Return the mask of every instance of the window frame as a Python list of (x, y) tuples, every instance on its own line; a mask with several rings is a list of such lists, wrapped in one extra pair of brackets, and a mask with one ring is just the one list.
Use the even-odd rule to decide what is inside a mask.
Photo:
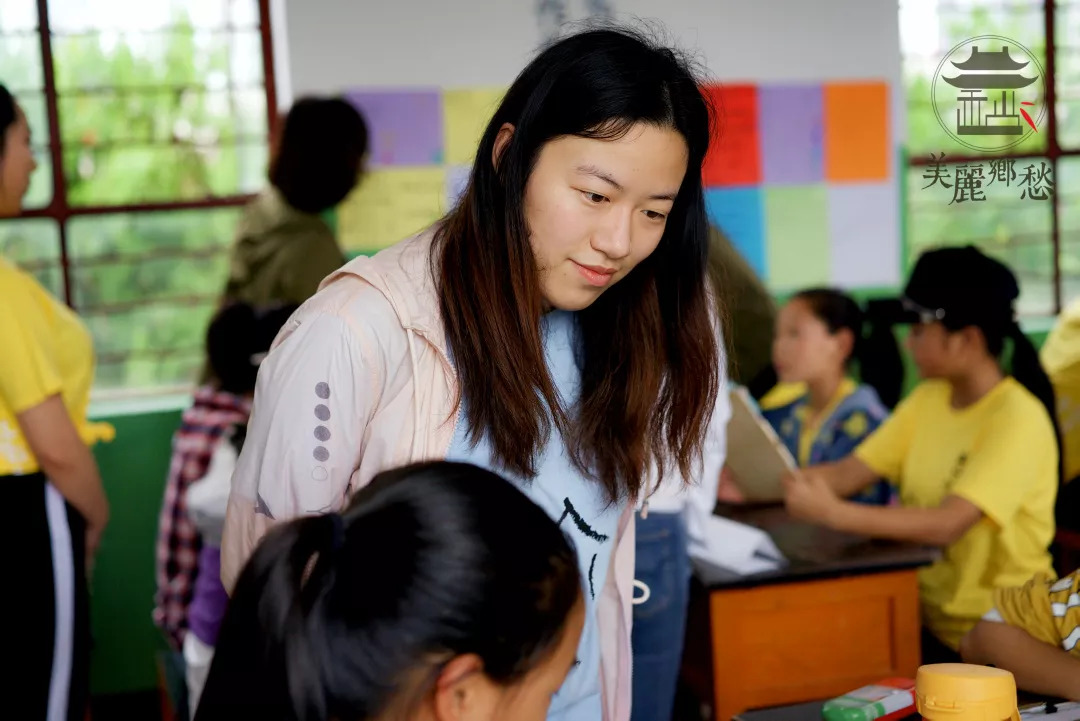
[[(52, 30), (49, 15), (49, 0), (35, 0), (38, 14), (38, 33), (42, 66), (44, 98), (48, 125), (49, 169), (53, 189), (51, 201), (45, 207), (23, 210), (18, 219), (43, 218), (53, 220), (58, 229), (59, 245), (59, 266), (65, 303), (77, 311), (73, 301), (72, 275), (73, 271), (68, 244), (68, 223), (71, 219), (83, 216), (137, 214), (212, 208), (238, 207), (246, 204), (253, 196), (249, 194), (207, 197), (197, 200), (155, 202), (109, 205), (71, 205), (68, 201), (67, 183), (64, 174), (63, 144), (61, 135), (52, 41)], [(278, 122), (277, 95), (272, 35), (271, 0), (256, 0), (259, 14), (259, 30), (262, 54), (263, 87), (267, 106), (267, 137), (272, 138), (276, 132)], [(225, 29), (232, 29), (230, 17)]]
[[(1057, 184), (1060, 159), (1071, 157), (1080, 157), (1080, 146), (1070, 149), (1062, 147), (1058, 136), (1057, 77), (1056, 69), (1057, 37), (1056, 29), (1057, 15), (1057, 0), (1042, 0), (1041, 3), (1032, 3), (1031, 8), (1043, 7), (1043, 37), (1045, 44), (1045, 101), (1047, 105), (1046, 119), (1040, 131), (1046, 138), (1045, 150), (1033, 154), (1032, 150), (1016, 151), (1006, 150), (989, 155), (949, 153), (948, 164), (983, 163), (990, 157), (997, 159), (1017, 159), (1044, 158), (1051, 169), (1050, 175)], [(1050, 204), (1050, 236), (1052, 264), (1051, 272), (1052, 280), (1053, 314), (1058, 315), (1063, 309), (1061, 259), (1061, 203), (1057, 187), (1047, 200)], [(935, 163), (932, 158), (912, 155), (907, 155), (907, 169), (925, 168)], [(909, 208), (906, 202), (903, 211), (906, 218)], [(906, 174), (899, 182), (907, 183)], [(902, 262), (906, 263), (910, 260), (905, 257)]]

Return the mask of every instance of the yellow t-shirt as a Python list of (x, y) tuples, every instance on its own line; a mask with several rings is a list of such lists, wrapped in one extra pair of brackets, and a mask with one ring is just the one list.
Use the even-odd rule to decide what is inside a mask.
[(69, 308), (55, 299), (31, 277), (0, 257), (0, 408), (0, 475), (20, 475), (41, 470), (21, 432), (16, 416), (59, 393), (82, 439), (89, 445), (101, 440), (111, 440), (113, 432), (109, 425), (89, 423), (86, 417), (94, 371), (91, 337), (78, 318)]
[(995, 607), (1005, 623), (1023, 629), (1036, 639), (1062, 648), (1073, 655), (1080, 656), (1080, 572), (1076, 572), (1056, 582), (1052, 575), (1040, 574), (1023, 586), (997, 590), (995, 597)]
[(951, 387), (944, 381), (923, 381), (882, 426), (854, 451), (875, 473), (896, 483), (903, 506), (937, 508), (948, 494), (962, 497), (977, 506), (985, 516), (956, 542), (944, 549), (942, 559), (920, 572), (920, 589), (924, 623), (945, 643), (955, 649), (966, 632), (992, 607), (994, 589), (1022, 584), (1037, 573), (1053, 573), (1048, 548), (1054, 533), (1054, 506), (1058, 484), (1056, 443), (1050, 418), (1041, 402), (1010, 376), (972, 406), (958, 411), (951, 407)]
[(1080, 475), (1080, 298), (1063, 310), (1057, 322), (1045, 342), (1040, 353), (1040, 359), (1054, 387), (1057, 404), (1057, 417), (1062, 436), (1065, 479), (1070, 480)]

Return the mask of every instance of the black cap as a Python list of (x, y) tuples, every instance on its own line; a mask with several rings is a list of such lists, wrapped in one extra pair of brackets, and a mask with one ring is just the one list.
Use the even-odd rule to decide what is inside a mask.
[(1019, 295), (1019, 287), (1015, 274), (1006, 266), (971, 245), (963, 247), (951, 247), (927, 251), (921, 255), (910, 275), (901, 300), (904, 310), (904, 323), (940, 321), (953, 330), (971, 325), (984, 326), (1006, 326), (1014, 321), (1014, 303)]

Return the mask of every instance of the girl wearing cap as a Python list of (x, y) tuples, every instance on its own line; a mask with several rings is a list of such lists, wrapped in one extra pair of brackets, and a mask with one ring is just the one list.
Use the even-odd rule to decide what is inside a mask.
[[(1054, 504), (1060, 475), (1058, 435), (1053, 418), (1053, 390), (1035, 351), (1015, 320), (1014, 304), (1020, 290), (1010, 269), (970, 246), (929, 251), (919, 259), (906, 286), (898, 321), (912, 324), (907, 344), (923, 381), (880, 428), (843, 461), (815, 466), (791, 475), (786, 482), (786, 503), (791, 514), (849, 533), (941, 547), (942, 558), (919, 574), (924, 624), (924, 659), (948, 657), (956, 653), (962, 637), (992, 607), (994, 589), (1022, 584), (1037, 573), (1052, 573), (1049, 545), (1054, 533)], [(898, 485), (901, 507), (872, 507), (843, 500), (883, 477)], [(1001, 359), (1008, 339), (1011, 343), (1011, 377), (1003, 369)]]

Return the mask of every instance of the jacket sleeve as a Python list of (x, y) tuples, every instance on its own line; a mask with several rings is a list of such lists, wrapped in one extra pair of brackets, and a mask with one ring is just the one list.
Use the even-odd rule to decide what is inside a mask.
[(353, 326), (334, 314), (307, 313), (298, 315), (298, 326), (282, 338), (261, 365), (247, 436), (233, 477), (222, 542), (222, 579), (227, 591), (232, 589), (240, 571), (260, 539), (274, 523), (300, 516), (340, 509), (347, 500), (351, 479), (363, 452), (364, 431), (377, 402), (378, 371)]

